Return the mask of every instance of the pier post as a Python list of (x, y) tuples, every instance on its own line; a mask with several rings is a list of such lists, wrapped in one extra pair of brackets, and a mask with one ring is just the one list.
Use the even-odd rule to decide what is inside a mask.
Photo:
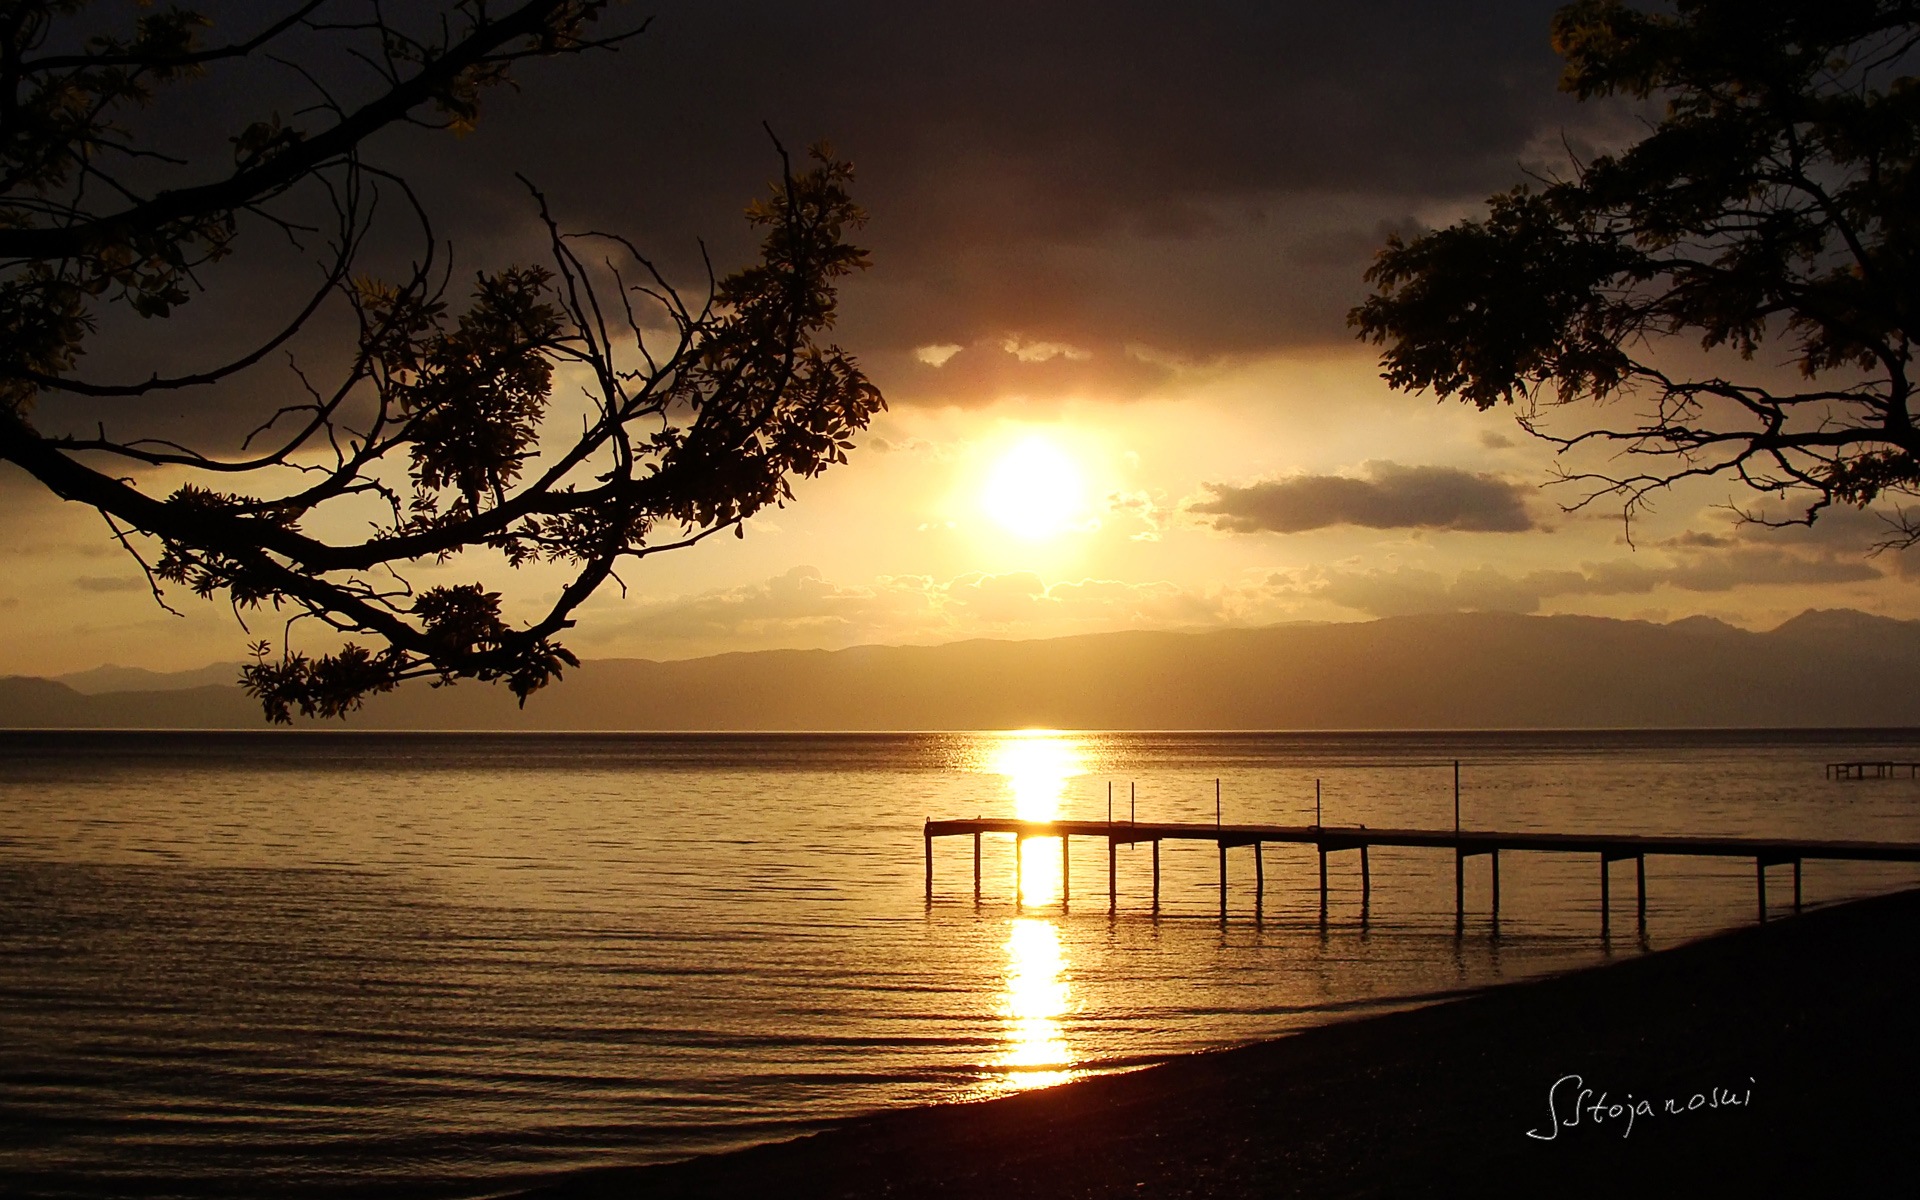
[(1360, 857), (1362, 876), (1362, 912), (1364, 920), (1370, 908), (1370, 877), (1369, 848), (1364, 842), (1360, 847)]
[(1758, 919), (1762, 924), (1767, 920), (1765, 858), (1756, 858), (1757, 880)]
[(1802, 907), (1802, 859), (1796, 858), (1793, 862), (1794, 902), (1794, 910), (1797, 915)]
[(930, 904), (933, 897), (933, 840), (930, 834), (924, 836), (925, 860), (925, 901)]
[(1491, 913), (1493, 921), (1497, 924), (1500, 911), (1500, 880), (1499, 851), (1497, 847), (1490, 852), (1491, 868)]
[(1117, 857), (1116, 850), (1117, 844), (1110, 833), (1109, 840), (1108, 865), (1109, 869), (1109, 914), (1117, 912)]
[(1160, 839), (1156, 838), (1151, 841), (1152, 851), (1152, 910), (1154, 914), (1158, 914), (1160, 907)]
[(1219, 887), (1220, 919), (1224, 922), (1227, 917), (1227, 846), (1224, 840), (1218, 842), (1219, 870)]
[(1602, 866), (1601, 891), (1602, 923), (1603, 934), (1610, 926), (1610, 861), (1604, 850), (1601, 854)]
[(982, 894), (982, 835), (977, 830), (973, 835), (973, 867), (974, 899), (976, 904), (980, 903)]
[(1063, 912), (1069, 907), (1070, 897), (1069, 874), (1069, 837), (1063, 833), (1060, 838), (1061, 846), (1062, 892), (1061, 902)]
[(1319, 864), (1320, 918), (1324, 924), (1328, 913), (1328, 896), (1327, 851), (1323, 842), (1318, 846)]
[(1256, 920), (1263, 913), (1264, 895), (1264, 877), (1263, 844), (1255, 840), (1253, 847), (1255, 851), (1256, 869)]
[(1015, 833), (1016, 882), (1016, 911), (1023, 907), (1024, 899), (1023, 874), (1024, 870), (1024, 846), (1025, 834)]
[(1646, 921), (1646, 882), (1644, 860), (1644, 854), (1636, 854), (1637, 916), (1637, 922), (1640, 930), (1644, 932)]
[(1464, 929), (1464, 869), (1465, 853), (1463, 848), (1456, 844), (1456, 934)]

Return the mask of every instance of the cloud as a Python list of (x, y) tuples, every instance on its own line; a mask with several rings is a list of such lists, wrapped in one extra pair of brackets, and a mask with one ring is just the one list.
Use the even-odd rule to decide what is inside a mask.
[(1492, 532), (1522, 532), (1539, 528), (1527, 510), (1526, 499), (1532, 488), (1493, 476), (1444, 467), (1406, 466), (1387, 461), (1365, 463), (1363, 476), (1303, 475), (1255, 483), (1244, 488), (1210, 483), (1215, 499), (1189, 505), (1189, 512), (1214, 517), (1213, 528), (1236, 533), (1272, 532), (1295, 533), (1343, 524), (1376, 529), (1423, 529)]
[(1033, 398), (1087, 397), (1106, 400), (1136, 399), (1161, 390), (1179, 374), (1167, 362), (1150, 360), (1130, 347), (1114, 343), (1088, 345), (1027, 339), (1018, 334), (1000, 334), (967, 344), (943, 343), (918, 347), (911, 356), (895, 356), (889, 363), (889, 398), (898, 402), (974, 406), (1012, 397)]
[[(749, 241), (729, 218), (764, 185), (772, 159), (759, 123), (769, 112), (790, 147), (824, 136), (855, 162), (875, 271), (848, 289), (844, 337), (864, 355), (975, 341), (1014, 319), (1035, 340), (1083, 344), (1089, 335), (1143, 341), (1193, 355), (1349, 338), (1341, 320), (1384, 228), (1410, 228), (1414, 215), (1508, 187), (1540, 149), (1559, 157), (1562, 129), (1579, 142), (1587, 114), (1558, 92), (1548, 22), (1562, 0), (1488, 0), (1471, 6), (1402, 0), (1370, 5), (1283, 5), (1207, 0), (1176, 6), (1124, 0), (909, 5), (866, 0), (826, 6), (659, 0), (649, 32), (614, 56), (530, 68), (518, 96), (490, 98), (478, 132), (459, 149), (427, 147), (451, 194), (487, 196), (472, 222), (502, 223), (504, 186), (473, 187), (468, 164), (525, 169), (584, 226), (645, 232), (649, 251), (699, 273), (693, 236), (706, 236), (724, 265)], [(563, 162), (559, 145), (602, 148)]]

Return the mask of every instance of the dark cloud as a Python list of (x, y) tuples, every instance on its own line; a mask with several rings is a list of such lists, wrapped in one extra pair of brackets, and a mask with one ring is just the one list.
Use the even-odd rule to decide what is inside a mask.
[[(530, 74), (528, 91), (477, 137), (500, 152), (568, 128), (607, 147), (572, 198), (598, 222), (624, 217), (661, 231), (712, 230), (768, 172), (762, 118), (795, 142), (826, 135), (859, 165), (877, 269), (849, 298), (848, 338), (896, 348), (937, 339), (967, 343), (1012, 324), (1033, 338), (1145, 340), (1169, 350), (1198, 353), (1347, 337), (1340, 321), (1381, 238), (1434, 198), (1479, 197), (1516, 179), (1518, 161), (1574, 113), (1553, 87), (1558, 65), (1546, 38), (1553, 0), (1355, 5), (1052, 3), (891, 4), (872, 1), (831, 6), (667, 4), (618, 69), (568, 70), (563, 90)], [(1155, 279), (1140, 279), (1115, 257), (1161, 259)]]
[(1408, 466), (1378, 460), (1365, 464), (1365, 477), (1306, 475), (1260, 482), (1244, 487), (1208, 485), (1217, 498), (1188, 506), (1190, 512), (1213, 517), (1214, 528), (1239, 533), (1270, 532), (1293, 533), (1345, 524), (1377, 529), (1422, 529), (1520, 533), (1538, 528), (1525, 503), (1532, 488), (1489, 475), (1442, 467)]
[(934, 343), (894, 357), (891, 397), (905, 403), (978, 404), (1009, 397), (1070, 396), (1099, 399), (1132, 399), (1149, 394), (1175, 378), (1175, 369), (1163, 362), (1150, 361), (1127, 347), (1110, 343), (1093, 346), (1027, 341), (1014, 334), (962, 346), (952, 343)]
[[(1400, 1), (1368, 5), (1280, 5), (1247, 1), (914, 4), (864, 0), (830, 5), (664, 2), (611, 10), (614, 24), (653, 17), (647, 33), (618, 52), (522, 66), (515, 88), (486, 92), (478, 130), (464, 138), (408, 128), (383, 133), (366, 149), (369, 162), (404, 173), (426, 203), (455, 276), (542, 254), (533, 205), (514, 172), (538, 181), (566, 226), (623, 232), (696, 290), (703, 280), (702, 240), (723, 270), (748, 258), (755, 241), (740, 212), (779, 168), (763, 120), (795, 149), (824, 136), (857, 164), (874, 270), (847, 285), (838, 336), (902, 402), (956, 400), (963, 371), (934, 381), (910, 356), (922, 344), (988, 345), (1005, 336), (1095, 348), (1140, 345), (1181, 361), (1348, 340), (1343, 314), (1365, 291), (1359, 275), (1387, 232), (1505, 186), (1563, 127), (1589, 118), (1557, 91), (1546, 26), (1558, 0)], [(204, 368), (294, 312), (312, 272), (277, 232), (256, 223), (205, 279), (209, 291), (166, 322), (109, 321), (82, 366), (88, 376), (121, 380)], [(264, 62), (214, 69), (205, 80), (165, 93), (140, 122), (192, 159), (173, 186), (219, 169), (231, 132), (262, 115), (298, 112), (312, 96), (292, 70)], [(301, 393), (279, 359), (221, 397), (196, 394), (133, 406), (49, 399), (40, 413), (48, 425), (196, 438), (206, 427), (228, 429)], [(1120, 355), (1095, 367), (1012, 373), (1039, 391), (1148, 388), (1151, 373)], [(258, 3), (214, 0), (215, 37), (239, 35), (261, 24)], [(340, 339), (325, 329), (292, 349), (318, 375), (339, 358)], [(361, 67), (320, 54), (321, 77), (350, 94), (370, 83)], [(417, 249), (396, 219), (376, 269), (395, 274)], [(987, 363), (980, 386), (1001, 387), (1010, 375)]]

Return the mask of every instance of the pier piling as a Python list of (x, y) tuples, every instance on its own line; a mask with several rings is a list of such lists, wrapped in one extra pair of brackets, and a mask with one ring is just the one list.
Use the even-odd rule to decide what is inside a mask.
[(1603, 934), (1608, 930), (1610, 923), (1610, 858), (1605, 851), (1601, 851), (1601, 858), (1602, 873), (1601, 878), (1601, 890), (1602, 928)]
[(1328, 893), (1327, 850), (1323, 842), (1318, 848), (1319, 856), (1319, 880), (1320, 918), (1323, 923), (1326, 921), (1328, 912)]
[(1220, 915), (1221, 920), (1225, 921), (1227, 917), (1227, 846), (1224, 840), (1218, 842), (1219, 876), (1219, 893)]
[(1117, 913), (1117, 841), (1110, 837), (1108, 847), (1109, 889), (1109, 914)]
[(1369, 848), (1364, 842), (1360, 847), (1360, 854), (1362, 881), (1362, 911), (1364, 920), (1370, 909), (1370, 877)]
[(1257, 918), (1263, 914), (1264, 896), (1264, 866), (1262, 842), (1256, 841), (1252, 844), (1255, 851), (1256, 877), (1256, 905), (1255, 909)]
[(982, 849), (984, 834), (1011, 835), (1015, 846), (1015, 907), (1024, 907), (1024, 845), (1032, 837), (1061, 839), (1063, 911), (1070, 901), (1071, 837), (1103, 837), (1108, 841), (1109, 911), (1118, 913), (1117, 851), (1120, 844), (1150, 843), (1152, 850), (1152, 909), (1157, 917), (1161, 909), (1160, 843), (1166, 839), (1214, 842), (1218, 858), (1219, 911), (1224, 920), (1230, 910), (1227, 852), (1234, 846), (1252, 846), (1255, 854), (1255, 915), (1264, 913), (1264, 842), (1312, 845), (1318, 856), (1321, 918), (1325, 922), (1331, 901), (1326, 858), (1335, 851), (1360, 851), (1362, 920), (1371, 908), (1371, 845), (1454, 851), (1456, 931), (1465, 929), (1464, 864), (1469, 857), (1484, 854), (1490, 857), (1491, 906), (1496, 925), (1501, 912), (1500, 852), (1510, 850), (1550, 853), (1597, 854), (1601, 860), (1601, 912), (1603, 933), (1611, 923), (1611, 864), (1624, 859), (1634, 859), (1636, 916), (1643, 930), (1646, 922), (1646, 856), (1752, 859), (1755, 865), (1757, 917), (1768, 920), (1766, 876), (1769, 866), (1792, 866), (1794, 912), (1804, 906), (1804, 859), (1920, 864), (1920, 842), (1813, 840), (1506, 831), (1267, 825), (1026, 820), (978, 818), (927, 821), (923, 829), (924, 896), (930, 905), (934, 897), (934, 839), (963, 835), (973, 838), (975, 901), (981, 901), (983, 884)]
[(1160, 866), (1160, 839), (1156, 838), (1152, 840), (1152, 912), (1157, 915), (1160, 908), (1161, 877)]
[(1466, 855), (1463, 848), (1456, 847), (1455, 893), (1456, 897), (1456, 933), (1464, 930), (1464, 864)]

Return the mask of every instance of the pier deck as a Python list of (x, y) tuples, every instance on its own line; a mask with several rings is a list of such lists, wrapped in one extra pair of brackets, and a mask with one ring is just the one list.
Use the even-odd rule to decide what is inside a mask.
[(1749, 858), (1755, 860), (1760, 920), (1766, 920), (1766, 869), (1776, 865), (1792, 865), (1795, 910), (1800, 909), (1803, 860), (1828, 860), (1920, 863), (1920, 843), (1868, 841), (1429, 829), (1071, 820), (1029, 821), (1012, 818), (979, 817), (968, 819), (927, 820), (924, 826), (927, 898), (933, 895), (933, 841), (940, 837), (971, 836), (974, 840), (974, 895), (981, 895), (980, 838), (987, 834), (1011, 835), (1018, 844), (1030, 838), (1061, 838), (1063, 904), (1070, 899), (1065, 867), (1071, 837), (1103, 838), (1108, 844), (1109, 911), (1117, 910), (1117, 846), (1145, 842), (1153, 844), (1153, 908), (1159, 909), (1159, 843), (1171, 840), (1213, 842), (1220, 855), (1220, 910), (1223, 921), (1227, 913), (1227, 856), (1229, 848), (1254, 847), (1256, 871), (1256, 912), (1264, 901), (1264, 867), (1259, 848), (1266, 843), (1309, 845), (1319, 850), (1321, 914), (1327, 911), (1327, 854), (1352, 850), (1361, 855), (1363, 914), (1371, 898), (1369, 848), (1377, 846), (1453, 849), (1456, 859), (1456, 924), (1464, 924), (1464, 863), (1470, 857), (1486, 854), (1491, 860), (1493, 917), (1499, 915), (1499, 853), (1504, 850), (1598, 855), (1601, 867), (1602, 924), (1605, 929), (1610, 915), (1610, 865), (1621, 860), (1635, 861), (1639, 920), (1645, 921), (1645, 857), (1654, 856)]

